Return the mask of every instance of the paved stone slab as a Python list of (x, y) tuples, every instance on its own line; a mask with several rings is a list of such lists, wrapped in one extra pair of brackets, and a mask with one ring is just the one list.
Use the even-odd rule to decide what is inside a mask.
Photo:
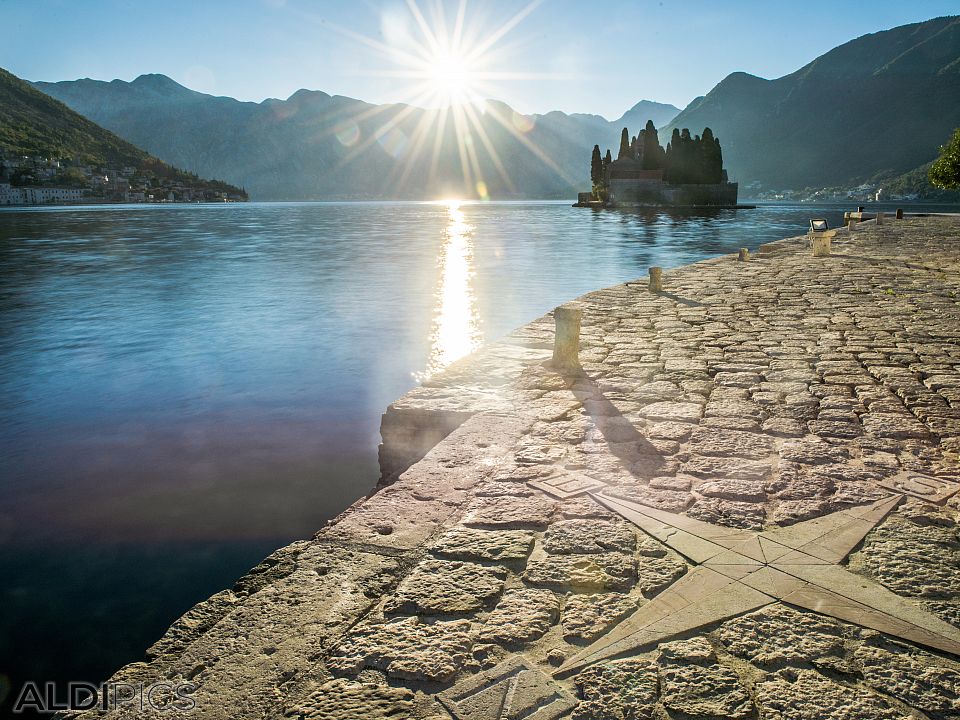
[(532, 532), (520, 530), (489, 530), (458, 526), (451, 529), (436, 542), (432, 548), (433, 553), (440, 556), (463, 560), (506, 561), (525, 560), (533, 549), (534, 537)]
[(894, 697), (903, 702), (922, 711), (932, 717), (943, 718), (960, 716), (960, 665), (949, 666), (939, 657), (902, 647), (883, 648), (872, 645), (863, 645), (854, 652), (854, 661), (862, 672), (866, 683), (883, 694)]
[(611, 551), (630, 552), (636, 549), (637, 543), (636, 535), (629, 525), (617, 520), (609, 521), (597, 520), (575, 519), (555, 522), (547, 530), (544, 536), (543, 547), (550, 554), (591, 554)]
[(692, 641), (685, 643), (672, 643), (661, 647), (658, 665), (663, 703), (665, 707), (685, 717), (698, 718), (747, 718), (753, 714), (753, 705), (749, 695), (735, 672), (729, 668), (719, 665), (711, 652), (704, 653), (704, 641)]
[(555, 508), (555, 503), (541, 497), (521, 498), (507, 496), (490, 498), (478, 497), (471, 502), (462, 521), (464, 525), (506, 529), (515, 528), (542, 528), (548, 525)]
[(640, 415), (650, 420), (665, 421), (695, 422), (701, 417), (703, 410), (701, 405), (694, 403), (668, 402), (656, 402), (645, 406), (639, 411)]
[(558, 597), (549, 590), (523, 588), (507, 590), (487, 619), (479, 637), (481, 641), (508, 644), (526, 643), (540, 637), (558, 621), (560, 605)]
[(502, 591), (507, 570), (497, 567), (487, 567), (474, 563), (429, 559), (421, 562), (403, 581), (393, 596), (388, 598), (384, 607), (386, 612), (434, 615), (439, 614), (460, 614), (474, 612), (491, 603)]
[(357, 675), (365, 666), (385, 671), (389, 676), (412, 680), (449, 681), (466, 661), (473, 642), (471, 622), (465, 620), (425, 622), (414, 616), (389, 620), (366, 622), (352, 630), (349, 636), (335, 651), (327, 663), (330, 669), (339, 674)]
[(530, 584), (564, 590), (571, 590), (582, 592), (609, 590), (628, 590), (635, 584), (637, 576), (637, 562), (631, 555), (620, 553), (604, 553), (593, 555), (551, 555), (543, 557), (534, 557), (529, 560), (523, 578)]
[(574, 681), (581, 699), (572, 715), (575, 720), (651, 720), (656, 708), (658, 684), (656, 666), (645, 658), (592, 666), (578, 675)]
[(864, 692), (832, 681), (814, 671), (801, 670), (790, 679), (776, 675), (757, 683), (755, 691), (761, 716), (773, 720), (850, 720), (854, 718), (861, 720), (908, 720), (908, 715), (892, 707), (890, 703), (876, 694)]
[(787, 665), (806, 666), (811, 663), (832, 666), (838, 664), (844, 654), (844, 627), (841, 623), (818, 614), (798, 611), (781, 604), (774, 604), (751, 614), (725, 622), (719, 629), (719, 637), (729, 651), (762, 667), (778, 668)]
[(341, 678), (337, 678), (327, 682), (308, 696), (291, 707), (286, 708), (285, 716), (305, 720), (355, 720), (360, 717), (372, 720), (406, 720), (412, 714), (414, 693), (404, 688), (398, 688), (367, 682), (363, 683)]
[(563, 608), (561, 620), (564, 634), (566, 638), (591, 641), (595, 640), (616, 623), (633, 613), (637, 609), (638, 601), (631, 596), (621, 593), (599, 593), (595, 594), (572, 595), (567, 598)]
[(761, 433), (746, 432), (733, 429), (710, 427), (701, 427), (689, 437), (690, 450), (698, 454), (725, 457), (732, 456), (755, 459), (769, 458), (775, 450), (771, 438)]

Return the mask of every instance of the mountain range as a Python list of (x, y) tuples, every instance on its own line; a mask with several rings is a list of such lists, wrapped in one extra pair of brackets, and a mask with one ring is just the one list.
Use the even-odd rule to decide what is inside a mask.
[(773, 81), (736, 71), (680, 112), (675, 107), (643, 100), (613, 122), (596, 115), (555, 112), (524, 116), (503, 103), (489, 100), (483, 113), (449, 113), (399, 104), (378, 105), (312, 90), (300, 90), (287, 99), (252, 103), (195, 92), (162, 75), (144, 75), (131, 82), (83, 80), (33, 84), (87, 117), (167, 161), (205, 176), (223, 177), (246, 188), (255, 199), (426, 198), (447, 195), (465, 196), (567, 198), (589, 186), (589, 156), (594, 143), (617, 150), (622, 126), (634, 133), (650, 118), (659, 128), (663, 144), (675, 126), (697, 133), (709, 126), (720, 140), (731, 179), (777, 189), (852, 185), (909, 174), (932, 160), (960, 120), (960, 17), (944, 17), (863, 36), (829, 51), (795, 72)]
[[(597, 115), (552, 113), (524, 117), (503, 103), (492, 101), (471, 117), (402, 105), (377, 105), (311, 90), (299, 90), (286, 100), (269, 99), (257, 104), (195, 92), (162, 75), (142, 75), (132, 82), (83, 80), (52, 83), (38, 82), (35, 86), (98, 123), (167, 160), (202, 175), (224, 176), (245, 187), (256, 199), (412, 198), (477, 194), (477, 182), (482, 180), (491, 197), (571, 197), (588, 179), (589, 154), (593, 142), (612, 142), (618, 137), (621, 120), (611, 123)], [(626, 113), (621, 121), (642, 124), (640, 117), (655, 117), (665, 123), (680, 111), (678, 107), (643, 100)], [(471, 127), (467, 144), (460, 140), (468, 134), (457, 129), (458, 121)], [(422, 147), (414, 147), (422, 136)]]
[(77, 163), (98, 166), (130, 166), (149, 176), (163, 178), (195, 188), (217, 190), (241, 196), (243, 192), (239, 188), (217, 181), (207, 181), (171, 166), (77, 113), (59, 101), (37, 90), (28, 83), (0, 68), (0, 158), (5, 153), (13, 157), (36, 156), (69, 159)]

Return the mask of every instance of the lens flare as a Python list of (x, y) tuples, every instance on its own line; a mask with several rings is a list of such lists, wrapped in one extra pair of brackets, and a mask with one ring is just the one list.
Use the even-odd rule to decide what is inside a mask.
[(335, 131), (335, 137), (344, 147), (352, 147), (360, 140), (360, 130), (358, 126), (355, 122), (349, 121), (339, 126)]

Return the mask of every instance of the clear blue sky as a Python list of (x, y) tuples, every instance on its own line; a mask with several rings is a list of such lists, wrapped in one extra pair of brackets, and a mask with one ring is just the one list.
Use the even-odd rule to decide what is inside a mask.
[[(288, 96), (301, 87), (377, 102), (411, 100), (410, 80), (397, 78), (398, 64), (356, 36), (396, 44), (398, 32), (417, 37), (416, 25), (404, 0), (346, 0), (338, 3), (301, 0), (162, 0), (0, 0), (0, 66), (26, 79), (55, 81), (82, 77), (131, 80), (142, 73), (163, 73), (194, 89), (249, 100)], [(647, 0), (598, 2), (543, 0), (483, 56), (484, 71), (503, 76), (489, 81), (495, 88), (484, 94), (504, 100), (522, 112), (593, 112), (614, 119), (642, 98), (683, 106), (735, 70), (771, 78), (788, 74), (833, 47), (862, 34), (960, 11), (957, 1), (830, 0), (721, 2)], [(504, 24), (527, 4), (497, 0), (473, 0), (467, 3), (464, 33), (480, 39)], [(437, 28), (437, 0), (417, 0), (430, 26)], [(451, 33), (459, 0), (440, 2)]]

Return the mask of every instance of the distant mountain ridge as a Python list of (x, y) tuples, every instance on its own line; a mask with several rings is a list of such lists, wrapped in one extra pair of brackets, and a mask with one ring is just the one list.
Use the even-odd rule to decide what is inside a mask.
[(702, 98), (697, 98), (665, 127), (666, 134), (676, 127), (702, 128), (708, 125), (723, 142), (724, 158), (732, 177), (745, 182), (755, 181), (773, 189), (852, 185), (883, 177), (894, 177), (913, 170), (936, 157), (937, 149), (960, 123), (960, 17), (943, 17), (862, 36), (831, 50), (795, 72), (773, 81), (740, 72), (729, 75)]
[(944, 17), (866, 35), (833, 49), (793, 73), (772, 81), (737, 71), (678, 113), (675, 107), (643, 100), (613, 122), (597, 115), (555, 112), (525, 116), (496, 101), (478, 117), (469, 148), (460, 148), (451, 121), (438, 138), (435, 130), (414, 153), (418, 128), (437, 120), (436, 111), (397, 105), (378, 105), (304, 89), (285, 99), (251, 103), (194, 92), (161, 75), (144, 75), (131, 82), (82, 80), (34, 85), (163, 159), (203, 175), (224, 177), (247, 188), (258, 199), (421, 198), (445, 195), (509, 197), (573, 198), (576, 191), (589, 188), (589, 155), (594, 144), (616, 151), (624, 125), (634, 134), (651, 118), (665, 141), (675, 127), (699, 134), (708, 126), (720, 140), (731, 179), (775, 189), (856, 185), (873, 180), (898, 178), (928, 164), (960, 121), (960, 17)]
[(194, 187), (212, 189), (242, 195), (241, 190), (228, 184), (194, 177), (164, 162), (79, 114), (63, 103), (36, 89), (29, 83), (0, 68), (0, 155), (6, 154), (11, 157), (38, 156), (72, 160), (97, 166), (107, 165), (128, 166), (141, 170), (153, 176), (158, 176)]
[[(524, 116), (502, 103), (491, 101), (477, 120), (483, 132), (472, 132), (475, 153), (480, 170), (466, 182), (453, 122), (448, 122), (439, 147), (431, 136), (424, 152), (407, 164), (419, 124), (436, 119), (436, 112), (402, 105), (372, 105), (359, 100), (302, 88), (285, 100), (271, 99), (256, 103), (209, 95), (188, 89), (163, 75), (142, 75), (131, 82), (86, 80), (33, 84), (88, 117), (168, 160), (200, 174), (223, 176), (244, 186), (255, 199), (420, 198), (451, 194), (473, 196), (481, 179), (489, 197), (569, 197), (589, 183), (588, 164), (593, 143), (615, 141), (625, 120), (639, 127), (650, 117), (663, 123), (680, 111), (675, 106), (643, 100), (613, 123), (597, 115), (554, 113)], [(487, 145), (496, 149), (500, 167), (491, 158)], [(430, 172), (435, 152), (438, 170)], [(643, 121), (631, 119), (644, 113)]]

